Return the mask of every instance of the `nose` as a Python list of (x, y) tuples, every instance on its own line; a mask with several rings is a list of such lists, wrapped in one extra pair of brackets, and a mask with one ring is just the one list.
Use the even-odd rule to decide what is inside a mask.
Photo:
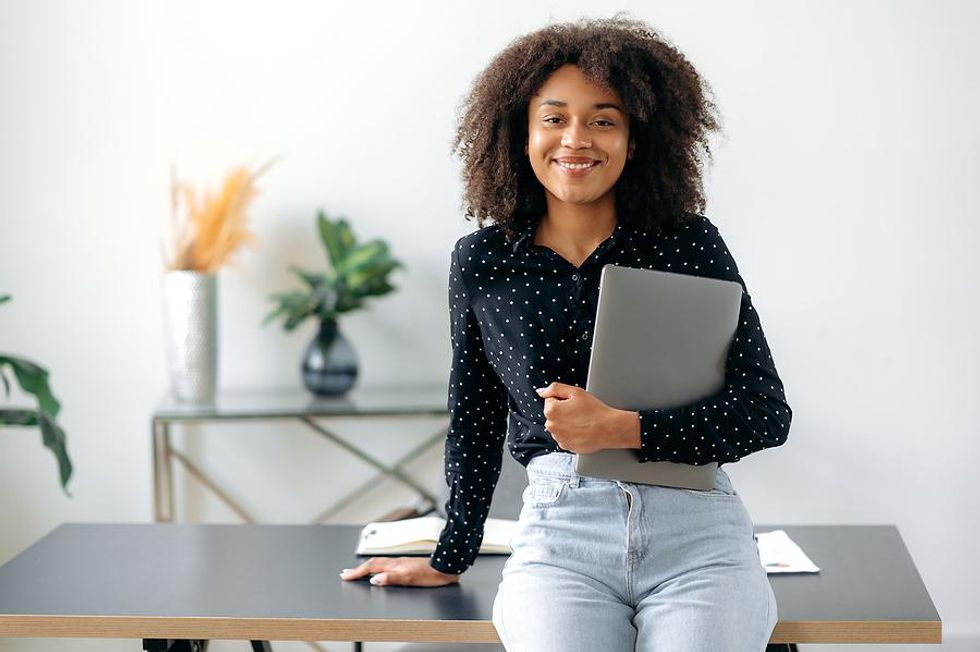
[(571, 123), (568, 128), (563, 131), (562, 136), (561, 143), (563, 147), (573, 148), (582, 147), (591, 147), (591, 138), (586, 134), (585, 127), (578, 123)]

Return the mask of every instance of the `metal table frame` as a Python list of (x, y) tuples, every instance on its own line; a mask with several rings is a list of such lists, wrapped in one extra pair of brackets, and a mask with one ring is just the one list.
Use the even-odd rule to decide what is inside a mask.
[[(315, 516), (311, 523), (321, 523), (354, 501), (382, 477), (390, 477), (413, 489), (431, 510), (439, 499), (403, 471), (404, 467), (437, 444), (445, 441), (448, 425), (442, 427), (391, 465), (385, 464), (365, 450), (343, 439), (316, 420), (334, 418), (353, 418), (383, 421), (447, 416), (446, 387), (439, 385), (421, 385), (363, 388), (355, 388), (342, 397), (314, 398), (299, 390), (271, 390), (267, 392), (242, 392), (219, 395), (214, 403), (203, 405), (181, 405), (166, 396), (152, 416), (154, 522), (170, 522), (174, 521), (173, 460), (179, 462), (189, 474), (199, 481), (246, 523), (255, 523), (256, 519), (238, 503), (183, 452), (172, 446), (171, 425), (175, 423), (194, 423), (267, 420), (298, 420), (342, 449), (376, 469), (377, 473)], [(252, 401), (248, 399), (270, 394), (273, 402)]]

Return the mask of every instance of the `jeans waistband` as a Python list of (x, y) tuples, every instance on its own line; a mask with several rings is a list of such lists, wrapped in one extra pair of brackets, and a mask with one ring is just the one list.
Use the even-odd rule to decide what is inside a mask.
[(526, 467), (528, 474), (557, 477), (567, 480), (574, 488), (584, 479), (597, 482), (616, 482), (613, 480), (580, 475), (576, 469), (576, 454), (562, 451), (555, 451), (534, 456), (528, 463)]
[[(554, 451), (537, 455), (527, 462), (526, 470), (529, 475), (544, 476), (559, 478), (568, 481), (571, 486), (578, 487), (581, 482), (596, 483), (620, 483), (620, 481), (611, 479), (579, 474), (576, 469), (576, 462), (577, 454), (563, 451)], [(716, 487), (730, 487), (730, 481), (727, 474), (719, 465), (716, 476)]]

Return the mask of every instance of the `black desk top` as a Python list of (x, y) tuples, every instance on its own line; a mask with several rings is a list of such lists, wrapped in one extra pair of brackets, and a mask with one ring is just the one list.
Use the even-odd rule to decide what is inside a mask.
[[(374, 586), (366, 581), (341, 581), (337, 572), (367, 559), (353, 555), (361, 525), (104, 524), (73, 523), (60, 525), (0, 568), (0, 636), (392, 641), (497, 641), (489, 618), (506, 555), (482, 555), (457, 584), (437, 588)], [(779, 606), (780, 621), (772, 642), (939, 642), (942, 633), (940, 619), (895, 526), (757, 526), (757, 531), (784, 528), (822, 570), (819, 574), (769, 575)]]

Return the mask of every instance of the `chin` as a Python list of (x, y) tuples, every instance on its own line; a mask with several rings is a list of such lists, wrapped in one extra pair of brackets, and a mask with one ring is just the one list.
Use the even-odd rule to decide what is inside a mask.
[(552, 190), (552, 194), (558, 199), (567, 203), (591, 203), (601, 198), (607, 194), (612, 190), (612, 185), (611, 187), (598, 190), (593, 189), (577, 188), (560, 187), (555, 190)]

